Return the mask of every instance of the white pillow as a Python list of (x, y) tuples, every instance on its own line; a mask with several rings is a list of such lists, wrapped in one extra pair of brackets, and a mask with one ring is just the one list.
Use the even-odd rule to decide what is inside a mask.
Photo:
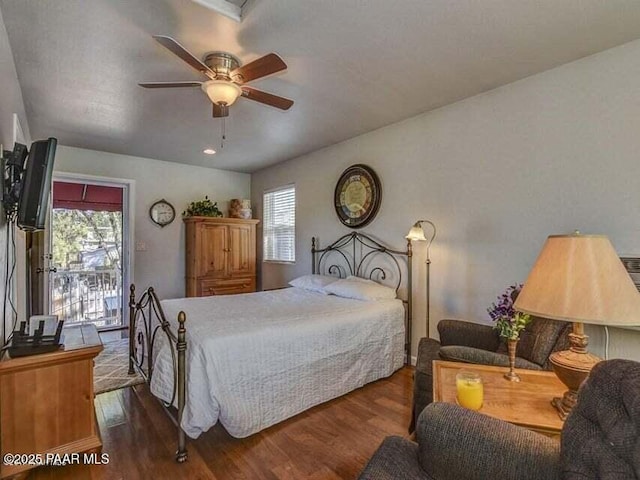
[(324, 293), (327, 294), (324, 287), (339, 280), (337, 277), (315, 274), (308, 274), (297, 278), (289, 282), (289, 285), (294, 287), (316, 292)]
[(396, 293), (395, 289), (382, 285), (374, 281), (351, 276), (350, 277), (333, 282), (325, 287), (324, 291), (328, 293), (347, 298), (351, 298), (361, 300), (379, 300), (396, 299)]
[(352, 275), (350, 275), (346, 277), (346, 280), (362, 282), (367, 283), (365, 282), (370, 282), (373, 280), (370, 280), (360, 277)]

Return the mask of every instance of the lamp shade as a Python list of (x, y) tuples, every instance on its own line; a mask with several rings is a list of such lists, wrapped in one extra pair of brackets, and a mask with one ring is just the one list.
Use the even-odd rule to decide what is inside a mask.
[(614, 326), (627, 326), (640, 325), (640, 294), (607, 237), (600, 235), (582, 235), (577, 233), (570, 235), (557, 235), (549, 236), (524, 285), (514, 305), (515, 309), (522, 312), (551, 319)]
[(408, 240), (415, 241), (427, 241), (426, 237), (425, 237), (423, 228), (422, 227), (419, 223), (415, 223), (417, 224), (414, 224), (405, 238)]
[(224, 80), (210, 80), (203, 83), (201, 87), (202, 89), (213, 103), (219, 105), (224, 105), (229, 106), (233, 104), (242, 93), (241, 87), (231, 82)]

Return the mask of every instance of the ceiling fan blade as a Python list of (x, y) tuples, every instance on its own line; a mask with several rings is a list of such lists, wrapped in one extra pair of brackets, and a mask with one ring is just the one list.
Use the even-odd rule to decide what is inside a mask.
[(243, 92), (242, 96), (248, 99), (284, 110), (288, 110), (294, 103), (292, 100), (288, 99), (246, 86), (242, 87)]
[(151, 89), (156, 88), (167, 88), (190, 87), (201, 87), (202, 82), (190, 81), (182, 81), (178, 82), (145, 82), (137, 84), (142, 87)]
[(154, 35), (153, 38), (163, 46), (187, 63), (192, 67), (212, 79), (215, 79), (215, 73), (207, 66), (189, 52), (180, 44), (174, 39), (168, 36), (158, 35)]
[(274, 73), (287, 69), (287, 66), (281, 58), (275, 53), (271, 53), (240, 67), (231, 72), (231, 78), (237, 83), (242, 84), (247, 83)]
[(227, 117), (229, 114), (229, 107), (225, 105), (221, 105), (213, 104), (213, 117), (216, 118), (223, 117)]

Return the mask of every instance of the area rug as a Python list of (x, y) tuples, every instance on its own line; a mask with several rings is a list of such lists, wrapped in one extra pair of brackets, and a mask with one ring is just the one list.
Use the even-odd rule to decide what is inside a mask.
[(144, 379), (137, 371), (132, 375), (128, 375), (128, 363), (129, 341), (127, 338), (106, 343), (105, 342), (103, 351), (96, 357), (94, 367), (94, 390), (95, 394), (102, 393), (143, 383)]

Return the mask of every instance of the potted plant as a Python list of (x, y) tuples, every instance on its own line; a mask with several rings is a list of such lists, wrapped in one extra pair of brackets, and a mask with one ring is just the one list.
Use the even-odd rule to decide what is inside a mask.
[(520, 377), (514, 372), (517, 345), (521, 333), (531, 321), (530, 315), (514, 310), (514, 304), (516, 299), (522, 289), (523, 284), (515, 284), (507, 288), (505, 292), (498, 297), (497, 302), (494, 302), (488, 310), (489, 315), (495, 323), (494, 328), (499, 331), (499, 336), (505, 340), (507, 344), (509, 357), (510, 370), (504, 377), (511, 381), (520, 381)]
[(187, 208), (187, 210), (183, 212), (183, 216), (187, 217), (194, 216), (217, 217), (223, 217), (223, 213), (219, 210), (217, 206), (217, 202), (212, 202), (206, 195), (203, 200), (191, 202)]

